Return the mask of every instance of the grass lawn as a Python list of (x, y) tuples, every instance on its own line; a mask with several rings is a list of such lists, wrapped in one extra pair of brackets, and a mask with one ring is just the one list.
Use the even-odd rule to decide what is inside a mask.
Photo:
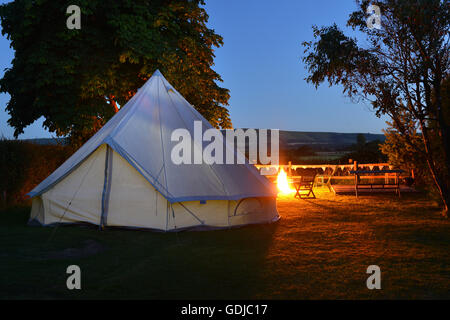
[[(317, 200), (296, 200), (285, 197), (278, 200), (278, 208), (282, 219), (274, 224), (219, 231), (168, 233), (111, 229), (102, 232), (92, 227), (71, 226), (58, 227), (50, 240), (54, 228), (30, 227), (26, 225), (30, 208), (15, 208), (0, 213), (0, 299), (40, 298), (45, 299), (75, 298), (198, 299), (378, 299), (450, 298), (450, 221), (442, 219), (436, 205), (421, 196), (405, 195), (399, 200), (392, 194), (360, 197), (357, 201), (354, 196), (337, 196), (319, 189)], [(66, 267), (71, 264), (80, 265), (82, 272), (82, 290), (66, 290)], [(366, 268), (373, 263), (381, 268), (381, 290), (368, 290), (366, 286)]]

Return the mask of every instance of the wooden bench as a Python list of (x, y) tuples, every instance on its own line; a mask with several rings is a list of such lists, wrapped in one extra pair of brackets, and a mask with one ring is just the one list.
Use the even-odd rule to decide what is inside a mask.
[[(349, 174), (354, 174), (355, 178), (355, 194), (358, 198), (358, 189), (368, 189), (370, 186), (370, 190), (379, 189), (383, 189), (385, 190), (390, 189), (394, 190), (396, 194), (400, 197), (399, 174), (405, 172), (402, 170), (352, 170)], [(376, 183), (372, 181), (376, 178), (384, 178), (384, 183)], [(361, 178), (372, 180), (368, 183), (361, 183)], [(394, 181), (393, 183), (390, 182), (391, 178), (389, 175), (393, 175)], [(380, 175), (378, 177), (372, 175)], [(385, 176), (380, 176), (382, 173)]]

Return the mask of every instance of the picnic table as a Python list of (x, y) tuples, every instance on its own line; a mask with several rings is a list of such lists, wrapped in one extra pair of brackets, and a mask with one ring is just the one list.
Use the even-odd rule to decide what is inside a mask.
[[(396, 194), (400, 197), (399, 175), (405, 171), (398, 169), (392, 170), (353, 170), (349, 172), (355, 175), (355, 194), (358, 198), (358, 189), (366, 189), (370, 186), (370, 190), (377, 189), (390, 189), (394, 190)], [(379, 175), (384, 174), (384, 176), (378, 176), (384, 178), (384, 182), (376, 182), (375, 184), (374, 178), (377, 178), (373, 175)], [(361, 178), (368, 178), (370, 182), (361, 183)], [(393, 175), (394, 183), (390, 182), (389, 175)]]

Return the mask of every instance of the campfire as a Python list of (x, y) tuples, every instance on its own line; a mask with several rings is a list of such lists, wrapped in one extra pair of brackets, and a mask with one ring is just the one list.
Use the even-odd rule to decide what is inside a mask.
[(288, 178), (286, 173), (283, 168), (281, 168), (279, 174), (278, 172), (277, 181), (277, 185), (279, 192), (279, 194), (282, 194), (287, 195), (293, 193), (291, 192), (295, 192), (295, 189), (290, 186)]

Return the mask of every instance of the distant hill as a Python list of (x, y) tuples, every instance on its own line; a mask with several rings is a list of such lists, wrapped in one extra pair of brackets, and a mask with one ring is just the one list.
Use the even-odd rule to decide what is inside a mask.
[[(344, 148), (356, 143), (358, 133), (347, 133), (325, 132), (313, 132), (291, 131), (286, 131), (280, 130), (280, 146), (287, 148), (294, 148), (304, 146), (309, 146), (318, 149), (335, 150)], [(25, 139), (24, 141), (45, 145), (52, 145), (61, 143), (66, 144), (66, 138), (40, 138), (38, 139)], [(363, 133), (367, 142), (378, 140), (383, 142), (386, 137), (382, 134)]]
[[(325, 132), (312, 132), (290, 131), (280, 131), (280, 142), (287, 147), (290, 148), (306, 145), (313, 147), (320, 147), (320, 146), (333, 148), (334, 147), (338, 148), (352, 145), (356, 143), (357, 135), (360, 133), (347, 133)], [(367, 142), (378, 140), (384, 143), (385, 137), (383, 134), (379, 134), (363, 133)]]
[[(347, 150), (352, 145), (356, 144), (357, 140), (357, 136), (361, 133), (349, 133), (325, 132), (313, 132), (291, 131), (280, 130), (279, 136), (281, 149), (289, 149), (298, 148), (303, 146), (307, 146), (317, 151), (338, 151)], [(362, 133), (365, 137), (367, 142), (379, 140), (379, 141), (384, 142), (385, 138), (384, 134), (380, 134)], [(270, 134), (268, 134), (268, 139), (270, 142)]]

